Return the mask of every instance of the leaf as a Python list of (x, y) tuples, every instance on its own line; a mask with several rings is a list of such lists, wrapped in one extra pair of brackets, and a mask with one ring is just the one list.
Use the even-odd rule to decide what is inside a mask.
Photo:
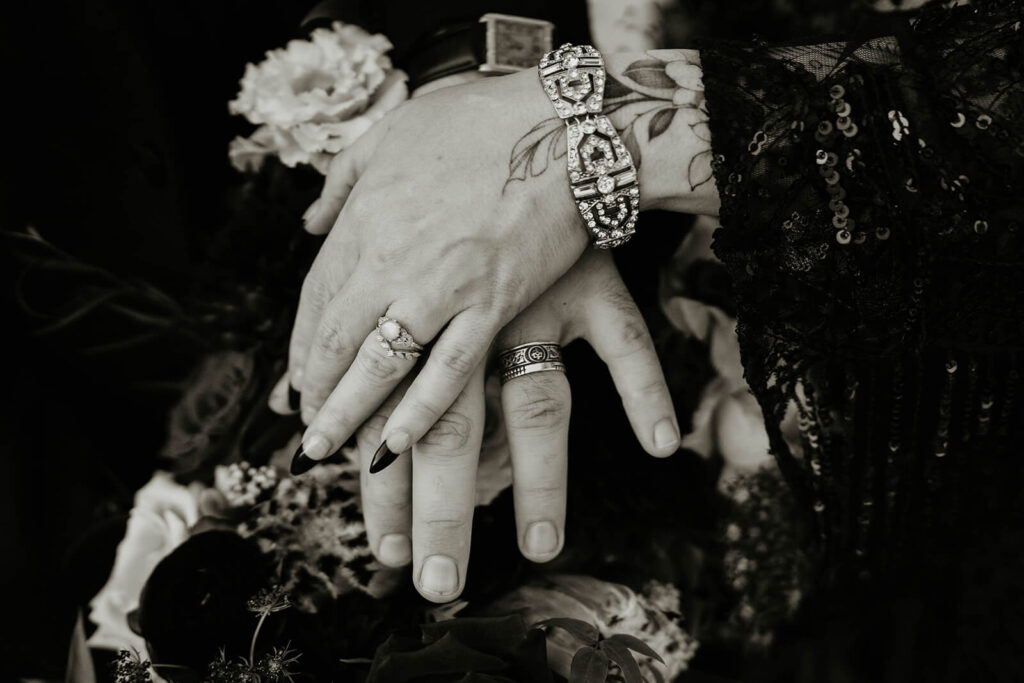
[(604, 99), (606, 103), (610, 100), (627, 97), (631, 95), (635, 94), (633, 90), (609, 74), (606, 78), (606, 82), (604, 92)]
[(653, 140), (668, 129), (675, 115), (678, 110), (674, 107), (669, 107), (658, 110), (654, 113), (649, 124), (648, 135), (649, 140)]
[(712, 170), (709, 161), (711, 154), (710, 150), (705, 150), (692, 157), (688, 166), (688, 172), (687, 176), (691, 191), (695, 190), (702, 185), (712, 179)]
[(570, 668), (569, 683), (605, 683), (610, 663), (608, 657), (594, 648), (585, 645), (574, 656)]
[(596, 645), (600, 636), (598, 629), (593, 625), (581, 620), (568, 618), (552, 618), (537, 623), (536, 626), (541, 628), (550, 627), (562, 628), (576, 638), (588, 645)]
[(627, 647), (619, 641), (607, 639), (600, 643), (599, 647), (620, 669), (626, 683), (645, 683), (639, 667), (633, 655)]
[(615, 634), (604, 642), (611, 641), (621, 642), (625, 647), (655, 659), (664, 665), (664, 661), (660, 655), (648, 645), (637, 637), (626, 634)]
[(666, 74), (665, 62), (655, 59), (647, 59), (634, 62), (623, 71), (623, 75), (640, 85), (650, 88), (674, 90), (677, 86), (676, 82)]

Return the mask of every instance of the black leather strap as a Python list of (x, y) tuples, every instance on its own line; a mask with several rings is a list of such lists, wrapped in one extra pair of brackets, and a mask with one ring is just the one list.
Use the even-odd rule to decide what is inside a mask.
[(410, 51), (411, 58), (406, 59), (406, 70), (409, 76), (409, 86), (412, 91), (426, 83), (452, 74), (475, 69), (486, 61), (485, 50), (486, 26), (478, 21), (450, 24), (417, 42)]

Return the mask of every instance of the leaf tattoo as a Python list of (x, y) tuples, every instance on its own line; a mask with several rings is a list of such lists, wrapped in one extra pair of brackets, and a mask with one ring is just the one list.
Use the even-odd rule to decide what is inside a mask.
[[(676, 126), (688, 126), (690, 135), (706, 145), (694, 153), (687, 165), (687, 181), (691, 192), (711, 181), (713, 176), (710, 166), (711, 153), (707, 111), (702, 87), (699, 83), (699, 64), (684, 52), (658, 51), (631, 63), (618, 75), (608, 74), (604, 86), (604, 115), (612, 115), (618, 112), (627, 123), (621, 124), (620, 137), (638, 168), (641, 163), (641, 141), (652, 141), (668, 132), (676, 121), (683, 121)], [(502, 192), (513, 180), (525, 180), (543, 174), (552, 162), (567, 156), (565, 128), (558, 119), (552, 118), (537, 124), (514, 145), (509, 162), (509, 174)]]
[(518, 140), (514, 146), (510, 157), (508, 176), (502, 191), (504, 192), (512, 181), (523, 181), (540, 175), (546, 171), (551, 161), (560, 159), (566, 155), (565, 127), (558, 118), (551, 118), (540, 122)]
[(657, 59), (649, 59), (647, 60), (639, 60), (631, 64), (623, 71), (623, 75), (638, 84), (649, 88), (674, 90), (677, 86), (676, 82), (666, 74), (665, 62)]
[(656, 111), (651, 118), (648, 129), (648, 137), (651, 141), (666, 131), (671, 123), (673, 118), (678, 110), (673, 107), (668, 107)]

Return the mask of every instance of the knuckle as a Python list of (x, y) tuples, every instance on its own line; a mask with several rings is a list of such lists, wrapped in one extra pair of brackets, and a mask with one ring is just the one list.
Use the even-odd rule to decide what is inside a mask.
[(359, 370), (362, 374), (380, 384), (388, 384), (401, 378), (401, 368), (392, 359), (381, 353), (367, 351), (358, 354), (356, 358)]
[(567, 405), (550, 392), (542, 390), (529, 392), (508, 409), (507, 419), (509, 428), (519, 430), (537, 430), (546, 431), (553, 430), (565, 424), (568, 414)]
[(661, 400), (667, 396), (665, 380), (659, 376), (654, 376), (627, 387), (621, 394), (622, 401), (625, 406), (629, 406), (641, 404), (649, 404), (654, 400)]
[(305, 278), (301, 287), (300, 294), (300, 298), (304, 300), (315, 309), (323, 309), (333, 297), (333, 293), (325, 281), (311, 272)]
[(438, 532), (447, 533), (461, 531), (467, 529), (467, 520), (464, 518), (435, 518), (433, 519), (427, 519), (423, 520), (424, 525), (433, 532)]
[(623, 316), (619, 324), (615, 326), (614, 349), (614, 356), (619, 357), (628, 356), (646, 349), (649, 343), (649, 333), (645, 323), (639, 315)]
[(472, 427), (470, 419), (464, 414), (454, 411), (450, 411), (438, 419), (419, 442), (419, 447), (427, 447), (431, 453), (446, 454), (454, 454), (465, 447), (469, 440)]
[(443, 347), (436, 349), (432, 355), (442, 368), (451, 375), (457, 377), (464, 377), (469, 375), (476, 367), (476, 359), (473, 353), (469, 349), (459, 346), (453, 346), (449, 347)]
[(341, 325), (336, 324), (332, 321), (323, 321), (320, 326), (315, 338), (316, 349), (322, 355), (329, 359), (335, 359), (343, 357), (350, 353), (356, 347), (350, 336)]

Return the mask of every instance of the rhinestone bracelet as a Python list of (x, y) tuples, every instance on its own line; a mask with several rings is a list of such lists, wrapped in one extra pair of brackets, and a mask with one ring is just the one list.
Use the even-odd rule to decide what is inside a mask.
[(601, 114), (605, 76), (604, 62), (600, 53), (591, 46), (566, 44), (544, 55), (538, 66), (541, 83), (558, 115), (566, 123), (568, 172), (572, 192), (580, 214), (597, 248), (611, 248), (627, 242), (634, 233), (639, 210), (639, 191), (636, 168), (629, 153), (609, 119)]

